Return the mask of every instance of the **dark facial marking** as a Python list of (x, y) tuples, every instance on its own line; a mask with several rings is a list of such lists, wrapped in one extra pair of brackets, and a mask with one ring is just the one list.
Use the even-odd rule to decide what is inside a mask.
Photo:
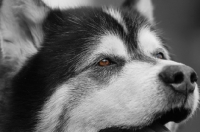
[[(89, 71), (88, 77), (92, 79), (101, 85), (109, 80), (111, 76), (116, 75), (121, 69), (126, 62), (121, 58), (116, 56), (107, 56), (118, 63), (115, 65), (104, 67), (100, 67), (92, 65), (89, 67), (83, 67), (80, 71), (76, 71), (77, 66), (88, 54), (92, 52), (91, 50), (96, 48), (99, 40), (93, 38), (97, 38), (107, 32), (111, 32), (120, 36), (125, 43), (130, 54), (136, 53), (137, 47), (137, 43), (136, 39), (138, 30), (145, 22), (143, 18), (139, 16), (137, 12), (133, 13), (124, 12), (124, 18), (129, 30), (129, 34), (125, 33), (122, 26), (113, 18), (109, 15), (102, 11), (102, 9), (95, 9), (82, 8), (78, 9), (73, 9), (65, 11), (56, 10), (50, 11), (43, 25), (44, 35), (44, 41), (42, 47), (37, 54), (32, 57), (25, 65), (19, 73), (14, 79), (13, 85), (13, 93), (11, 103), (12, 103), (10, 116), (6, 126), (6, 130), (11, 131), (30, 131), (34, 128), (38, 121), (38, 111), (41, 111), (45, 102), (53, 93), (59, 85), (87, 70)], [(62, 121), (62, 116), (60, 118)]]

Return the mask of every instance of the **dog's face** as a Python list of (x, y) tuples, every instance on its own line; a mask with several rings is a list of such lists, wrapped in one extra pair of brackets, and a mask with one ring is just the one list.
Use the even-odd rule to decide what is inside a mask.
[(120, 11), (112, 8), (100, 8), (96, 9), (84, 7), (80, 8), (65, 10), (53, 10), (49, 12), (43, 23), (44, 38), (42, 48), (26, 64), (15, 78), (14, 87), (14, 93), (12, 101), (13, 105), (11, 110), (15, 111), (11, 117), (12, 126), (17, 130), (32, 130), (45, 132), (52, 131), (83, 132), (97, 132), (109, 128), (116, 127), (138, 129), (149, 126), (155, 122), (159, 122), (163, 125), (170, 121), (180, 122), (193, 114), (197, 106), (199, 98), (198, 88), (196, 83), (197, 76), (193, 69), (180, 63), (175, 62), (170, 60), (169, 54), (160, 36), (147, 20), (135, 10), (130, 11), (124, 10)]

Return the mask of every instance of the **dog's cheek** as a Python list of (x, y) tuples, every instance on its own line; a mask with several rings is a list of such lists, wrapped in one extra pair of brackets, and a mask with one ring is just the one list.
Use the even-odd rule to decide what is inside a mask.
[(35, 129), (37, 131), (49, 132), (50, 131), (56, 131), (56, 129), (55, 128), (62, 124), (62, 123), (66, 121), (64, 121), (59, 118), (64, 114), (68, 112), (64, 110), (67, 110), (68, 106), (69, 99), (71, 86), (67, 84), (64, 84), (56, 88), (57, 89), (53, 95), (49, 98), (47, 100), (44, 105), (42, 109), (38, 114), (39, 123), (37, 125)]
[[(131, 111), (130, 115), (131, 115), (139, 121), (138, 124), (145, 123), (154, 118), (154, 114), (153, 116), (152, 113), (156, 113), (167, 109), (167, 101), (168, 96), (165, 94), (166, 92), (163, 88), (162, 84), (158, 78), (158, 73), (161, 71), (162, 67), (160, 66), (156, 66), (152, 64), (139, 62), (133, 62), (125, 67), (123, 71), (125, 72), (121, 75), (121, 77), (120, 81), (115, 82), (119, 82), (117, 88), (116, 92), (118, 95), (116, 96), (120, 103), (124, 105), (125, 110)], [(121, 99), (124, 102), (120, 102)]]
[(195, 90), (193, 95), (190, 95), (188, 98), (188, 102), (187, 100), (186, 107), (187, 107), (191, 109), (192, 107), (192, 112), (191, 116), (194, 114), (198, 107), (199, 101), (199, 91), (197, 83), (195, 89)]

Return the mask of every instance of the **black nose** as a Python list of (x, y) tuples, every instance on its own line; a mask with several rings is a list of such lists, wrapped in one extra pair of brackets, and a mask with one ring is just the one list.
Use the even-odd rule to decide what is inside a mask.
[(171, 86), (174, 91), (184, 94), (193, 93), (193, 92), (195, 88), (195, 81), (196, 83), (198, 79), (197, 75), (193, 69), (187, 66), (183, 65), (175, 65), (171, 66), (168, 66), (164, 67), (162, 71), (159, 75), (159, 78), (166, 84)]

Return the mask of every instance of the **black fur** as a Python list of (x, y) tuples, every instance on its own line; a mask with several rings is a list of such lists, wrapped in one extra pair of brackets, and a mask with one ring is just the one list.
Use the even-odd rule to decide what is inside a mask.
[[(98, 37), (104, 34), (108, 31), (120, 36), (125, 43), (130, 54), (136, 53), (140, 56), (137, 46), (136, 38), (138, 29), (142, 26), (147, 24), (146, 20), (135, 11), (130, 13), (125, 11), (122, 12), (127, 27), (129, 31), (126, 33), (123, 28), (114, 18), (102, 11), (102, 9), (85, 8), (80, 8), (78, 9), (72, 9), (64, 11), (58, 10), (50, 11), (43, 25), (44, 35), (45, 33), (44, 41), (41, 48), (38, 53), (29, 59), (18, 75), (15, 76), (12, 86), (12, 97), (9, 104), (11, 104), (8, 118), (6, 119), (5, 130), (7, 132), (13, 131), (14, 132), (32, 132), (38, 121), (38, 111), (40, 111), (45, 102), (52, 94), (57, 86), (65, 82), (70, 78), (74, 77), (96, 63), (95, 62), (77, 71), (76, 68), (84, 57), (90, 54), (92, 49), (95, 49), (98, 39)], [(97, 78), (93, 73), (90, 77)], [(103, 74), (99, 75), (106, 80)], [(123, 59), (117, 58), (119, 60), (123, 62)], [(93, 70), (98, 72), (98, 68)], [(138, 57), (134, 56), (135, 60)], [(91, 38), (97, 38), (96, 40)]]

